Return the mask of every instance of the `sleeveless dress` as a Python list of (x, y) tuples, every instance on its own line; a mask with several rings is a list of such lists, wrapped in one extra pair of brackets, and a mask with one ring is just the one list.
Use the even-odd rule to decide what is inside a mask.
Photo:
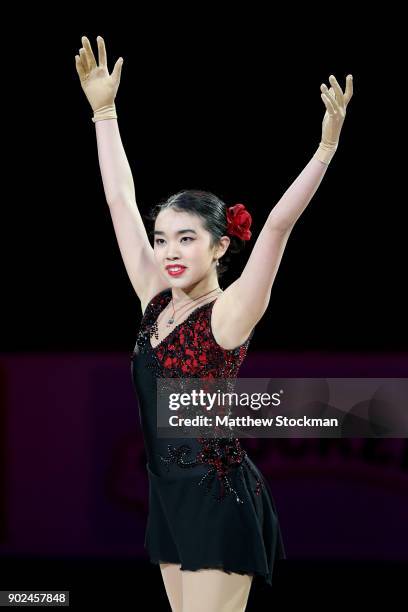
[(239, 438), (162, 438), (157, 436), (157, 391), (156, 378), (235, 378), (244, 359), (254, 330), (243, 344), (232, 350), (223, 349), (216, 341), (211, 330), (211, 311), (216, 300), (197, 307), (154, 348), (151, 344), (152, 327), (161, 312), (171, 300), (172, 292), (170, 287), (156, 295), (148, 304), (142, 319), (134, 350), (131, 356), (131, 374), (139, 405), (139, 416), (147, 458), (146, 466), (149, 484), (149, 508), (144, 545), (152, 563), (181, 563), (181, 570), (220, 569), (227, 573), (251, 574), (263, 577), (271, 586), (275, 561), (286, 558), (275, 503), (267, 481), (242, 447)]

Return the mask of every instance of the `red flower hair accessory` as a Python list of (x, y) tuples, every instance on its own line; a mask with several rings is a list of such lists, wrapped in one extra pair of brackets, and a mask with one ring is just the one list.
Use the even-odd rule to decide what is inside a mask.
[(240, 203), (229, 207), (226, 212), (227, 220), (227, 234), (235, 235), (245, 241), (249, 240), (251, 237), (250, 227), (252, 223), (252, 218), (250, 214), (246, 209), (244, 204)]

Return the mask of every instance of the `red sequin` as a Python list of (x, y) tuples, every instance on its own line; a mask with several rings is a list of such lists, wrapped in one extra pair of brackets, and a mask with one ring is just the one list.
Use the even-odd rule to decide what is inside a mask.
[[(215, 300), (195, 308), (187, 319), (175, 327), (156, 347), (152, 347), (150, 339), (155, 329), (154, 325), (160, 313), (167, 305), (171, 299), (171, 289), (167, 289), (154, 297), (147, 307), (142, 320), (132, 359), (140, 351), (151, 351), (153, 357), (151, 366), (154, 370), (156, 377), (167, 378), (206, 378), (235, 379), (247, 352), (254, 330), (243, 344), (233, 349), (224, 349), (216, 342), (211, 329), (211, 312)], [(221, 495), (215, 498), (220, 502), (228, 493), (234, 493), (238, 503), (243, 503), (230, 481), (228, 477), (232, 469), (246, 460), (246, 451), (241, 447), (239, 438), (197, 438), (201, 446), (201, 450), (196, 457), (186, 460), (186, 455), (191, 454), (191, 448), (187, 443), (176, 447), (168, 444), (168, 457), (160, 457), (167, 466), (172, 464), (182, 468), (193, 468), (200, 464), (207, 464), (209, 469), (199, 483), (201, 485), (207, 483), (208, 491), (216, 475), (221, 486)], [(255, 493), (259, 495), (263, 483), (247, 463), (257, 482)]]

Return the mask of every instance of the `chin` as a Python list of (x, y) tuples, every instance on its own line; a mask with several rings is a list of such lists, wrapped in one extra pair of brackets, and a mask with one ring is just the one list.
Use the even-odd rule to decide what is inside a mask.
[(190, 279), (173, 277), (167, 274), (166, 279), (169, 284), (170, 285), (179, 288), (185, 288), (189, 287), (192, 283)]

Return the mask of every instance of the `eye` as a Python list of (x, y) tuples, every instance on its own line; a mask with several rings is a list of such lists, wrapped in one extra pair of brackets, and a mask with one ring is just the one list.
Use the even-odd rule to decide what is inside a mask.
[[(165, 239), (160, 238), (156, 238), (155, 241), (155, 243), (159, 245), (163, 244), (164, 240)], [(181, 242), (183, 240), (193, 241), (194, 239), (194, 238), (186, 236), (185, 236), (181, 238)]]

